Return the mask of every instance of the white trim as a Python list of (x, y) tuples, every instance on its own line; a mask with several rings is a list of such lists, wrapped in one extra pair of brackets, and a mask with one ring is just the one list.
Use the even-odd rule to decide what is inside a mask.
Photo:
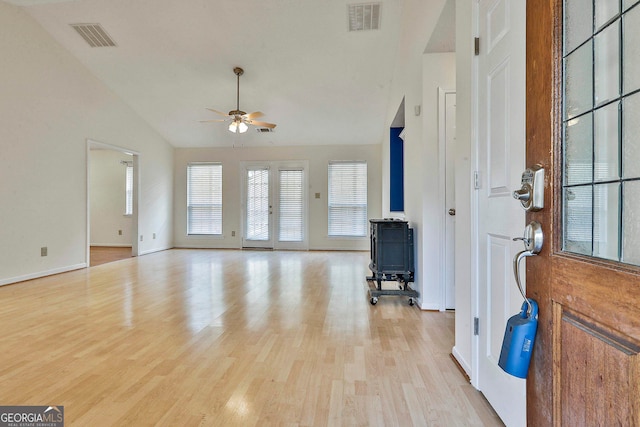
[(88, 264), (84, 263), (67, 266), (53, 269), (34, 273), (29, 274), (0, 280), (0, 286), (2, 286), (25, 281), (39, 278), (71, 271), (86, 268)]
[(441, 311), (440, 306), (438, 302), (431, 302), (425, 303), (424, 300), (421, 295), (420, 299), (419, 300), (420, 304), (419, 306), (421, 310), (428, 311)]
[(86, 141), (92, 145), (90, 146), (99, 149), (113, 150), (122, 152), (126, 154), (134, 156), (136, 155), (140, 155), (141, 153), (137, 151), (115, 145), (105, 143), (95, 140), (88, 138)]
[(142, 251), (137, 255), (140, 256), (147, 255), (149, 254), (163, 251), (173, 249), (173, 247), (166, 246), (168, 247), (160, 248), (156, 248), (144, 251)]
[(470, 376), (471, 368), (468, 363), (461, 355), (458, 351), (455, 345), (452, 349), (452, 355), (461, 367), (470, 378)]
[(190, 242), (184, 244), (178, 245), (164, 249), (159, 250), (178, 249), (201, 249), (222, 250), (238, 250), (243, 248), (236, 246), (213, 246), (210, 244), (199, 244), (195, 242)]
[[(479, 191), (475, 188), (474, 177), (474, 171), (479, 171), (479, 160), (478, 145), (479, 141), (478, 128), (478, 107), (479, 103), (478, 94), (478, 56), (472, 56), (471, 104), (471, 163), (472, 168), (469, 185), (471, 195), (470, 210), (471, 228), (470, 232), (471, 250), (470, 282), (471, 286), (471, 300), (470, 327), (473, 328), (473, 319), (479, 316), (480, 311), (479, 300), (479, 238), (478, 234), (479, 224), (478, 209), (479, 201), (478, 197)], [(471, 335), (471, 367), (470, 374), (471, 384), (478, 389), (479, 347), (479, 335), (474, 335), (472, 330)], [(479, 37), (479, 4), (476, 0), (472, 7), (472, 33)], [(482, 187), (482, 175), (478, 179)]]

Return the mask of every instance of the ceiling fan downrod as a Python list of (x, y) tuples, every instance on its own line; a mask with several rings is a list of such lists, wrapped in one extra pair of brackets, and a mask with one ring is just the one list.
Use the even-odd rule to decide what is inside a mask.
[(243, 75), (244, 71), (241, 67), (235, 67), (233, 70), (237, 77), (237, 103), (236, 110), (228, 112), (230, 116), (242, 115), (247, 114), (243, 111), (239, 110), (239, 84), (240, 76)]

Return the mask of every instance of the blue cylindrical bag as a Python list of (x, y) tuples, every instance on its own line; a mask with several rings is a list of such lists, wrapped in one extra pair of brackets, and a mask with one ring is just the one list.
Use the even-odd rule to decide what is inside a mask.
[(531, 313), (527, 313), (528, 303), (525, 301), (522, 306), (521, 312), (509, 318), (507, 323), (502, 346), (498, 365), (507, 373), (519, 378), (526, 378), (534, 345), (538, 321), (538, 306), (535, 300), (529, 299), (531, 306)]

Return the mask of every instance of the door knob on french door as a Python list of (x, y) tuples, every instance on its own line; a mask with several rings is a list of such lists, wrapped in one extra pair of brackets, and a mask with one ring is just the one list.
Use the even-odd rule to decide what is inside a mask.
[(448, 214), (451, 216), (455, 216), (456, 214), (456, 210), (453, 208), (452, 208), (448, 210)]

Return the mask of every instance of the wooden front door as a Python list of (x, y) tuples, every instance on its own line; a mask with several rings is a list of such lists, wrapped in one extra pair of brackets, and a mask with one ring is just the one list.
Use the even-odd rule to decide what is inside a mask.
[[(634, 255), (639, 235), (640, 214), (635, 214), (639, 194), (638, 177), (630, 175), (640, 160), (631, 149), (638, 137), (632, 126), (640, 114), (634, 105), (640, 98), (637, 87), (630, 87), (639, 71), (628, 73), (622, 68), (638, 64), (637, 37), (640, 7), (635, 0), (601, 2), (588, 0), (551, 0), (544, 2), (529, 0), (527, 4), (527, 165), (542, 164), (545, 168), (545, 208), (539, 212), (527, 214), (527, 221), (536, 220), (543, 225), (545, 244), (541, 255), (527, 259), (527, 294), (539, 302), (539, 328), (527, 384), (527, 418), (530, 426), (640, 425), (640, 269)], [(591, 26), (592, 33), (563, 46), (563, 7), (573, 1), (581, 10), (572, 12), (570, 27), (582, 20)], [(562, 147), (566, 139), (592, 138), (582, 154)], [(563, 84), (563, 66), (580, 70), (577, 80)], [(587, 178), (568, 179), (581, 169)], [(586, 133), (580, 134), (574, 126), (580, 123)], [(604, 149), (598, 139), (607, 141)]]

